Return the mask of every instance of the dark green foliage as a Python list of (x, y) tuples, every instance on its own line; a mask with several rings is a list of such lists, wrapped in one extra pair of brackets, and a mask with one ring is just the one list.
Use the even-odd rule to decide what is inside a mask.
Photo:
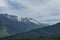
[(0, 40), (60, 40), (60, 35), (51, 35), (49, 36), (44, 36), (36, 37), (36, 36), (29, 38), (18, 38), (20, 37), (17, 38), (9, 37), (1, 39)]

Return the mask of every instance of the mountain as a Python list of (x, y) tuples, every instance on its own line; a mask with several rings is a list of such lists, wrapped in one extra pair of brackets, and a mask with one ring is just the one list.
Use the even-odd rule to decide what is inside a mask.
[[(18, 33), (23, 32), (27, 28), (24, 28), (26, 25), (23, 25), (24, 24), (17, 21), (17, 19), (15, 18), (15, 16), (12, 16), (12, 15), (7, 15), (7, 14), (0, 14), (0, 20), (2, 25), (0, 26), (0, 37), (2, 37), (2, 36), (7, 36), (7, 32), (9, 35)], [(21, 26), (22, 26), (22, 27)], [(22, 28), (22, 29), (21, 29)]]
[(0, 37), (4, 37), (10, 35), (14, 35), (20, 33), (26, 32), (33, 29), (40, 28), (44, 26), (47, 26), (43, 24), (42, 23), (38, 24), (32, 22), (27, 19), (29, 18), (24, 18), (20, 20), (22, 21), (18, 21), (18, 17), (13, 15), (4, 14), (0, 14)]
[(37, 37), (50, 35), (60, 35), (60, 23), (57, 23), (57, 24), (45, 27), (36, 29), (31, 30), (28, 32), (23, 33), (12, 36), (9, 37), (12, 38), (28, 38)]
[[(47, 26), (49, 26), (44, 24), (43, 24), (34, 19), (30, 18), (22, 18), (21, 17), (20, 22), (26, 24), (29, 28), (27, 29), (31, 29), (32, 28), (33, 29), (42, 27)], [(30, 25), (30, 26), (29, 27), (29, 25)]]

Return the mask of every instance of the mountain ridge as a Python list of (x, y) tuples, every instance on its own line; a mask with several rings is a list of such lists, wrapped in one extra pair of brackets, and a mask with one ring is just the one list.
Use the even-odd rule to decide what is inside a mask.
[(54, 36), (55, 35), (59, 35), (60, 33), (59, 29), (60, 31), (60, 23), (58, 23), (50, 26), (48, 26), (41, 28), (34, 29), (24, 33), (13, 35), (15, 36), (10, 36), (10, 38), (31, 38), (35, 36), (37, 37), (44, 36), (50, 35), (48, 36), (53, 35)]
[[(13, 34), (18, 34), (18, 33), (26, 32), (26, 31), (32, 30), (32, 29), (40, 28), (40, 27), (43, 27), (43, 25), (45, 26), (44, 24), (43, 25), (39, 25), (29, 21), (26, 22), (24, 23), (23, 21), (21, 22), (21, 21), (17, 21), (18, 18), (16, 16), (13, 16), (13, 15), (8, 15), (8, 14), (0, 14), (0, 20), (2, 24), (2, 26), (0, 26), (1, 28), (0, 29), (2, 28), (2, 30), (4, 30), (4, 28), (8, 28), (6, 29), (6, 32), (10, 33), (11, 34), (13, 35)], [(9, 16), (7, 17), (7, 16)], [(3, 33), (3, 31), (2, 32)], [(3, 26), (4, 25), (4, 26)], [(3, 35), (3, 34), (2, 35)]]

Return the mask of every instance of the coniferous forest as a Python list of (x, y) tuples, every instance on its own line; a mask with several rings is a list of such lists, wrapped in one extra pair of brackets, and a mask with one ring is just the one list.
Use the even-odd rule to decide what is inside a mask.
[(35, 37), (36, 36), (29, 38), (23, 38), (17, 37), (19, 38), (9, 37), (1, 38), (0, 40), (60, 40), (60, 35), (49, 35), (45, 36)]

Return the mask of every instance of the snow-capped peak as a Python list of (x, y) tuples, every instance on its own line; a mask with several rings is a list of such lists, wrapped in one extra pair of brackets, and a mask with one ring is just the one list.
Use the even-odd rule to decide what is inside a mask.
[(41, 23), (36, 20), (31, 18), (21, 18), (20, 21), (25, 22), (31, 22), (36, 24), (40, 24)]
[(29, 17), (29, 21), (35, 23), (35, 24), (39, 24), (39, 22), (37, 20), (30, 18)]

